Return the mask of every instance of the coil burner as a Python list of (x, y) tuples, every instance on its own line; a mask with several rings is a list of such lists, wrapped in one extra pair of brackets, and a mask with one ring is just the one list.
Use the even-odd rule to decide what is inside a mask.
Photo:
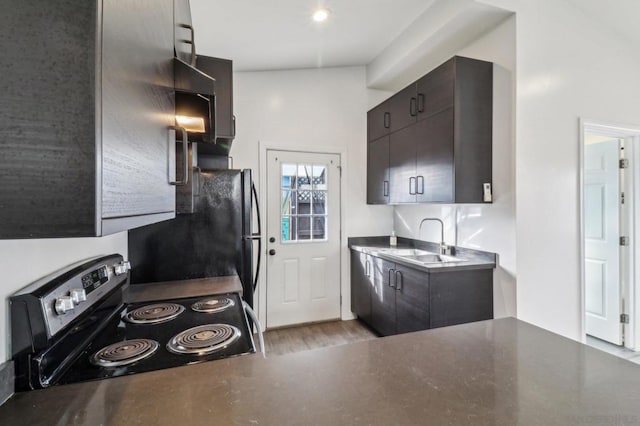
[(155, 353), (159, 346), (158, 342), (148, 339), (133, 339), (120, 342), (104, 347), (90, 358), (90, 362), (94, 365), (102, 367), (114, 367), (126, 365), (139, 361), (148, 357)]
[(219, 312), (231, 307), (235, 306), (235, 302), (231, 298), (225, 297), (213, 297), (211, 298), (203, 299), (196, 302), (191, 306), (192, 310), (197, 312), (210, 313), (214, 313)]
[(158, 303), (160, 304), (147, 305), (136, 309), (126, 314), (125, 320), (131, 323), (138, 324), (156, 324), (172, 320), (182, 313), (185, 309), (182, 305), (171, 303)]
[(240, 330), (233, 326), (225, 324), (206, 324), (185, 330), (172, 338), (167, 345), (167, 349), (171, 352), (178, 354), (189, 354), (204, 355), (225, 348), (237, 340), (241, 335)]

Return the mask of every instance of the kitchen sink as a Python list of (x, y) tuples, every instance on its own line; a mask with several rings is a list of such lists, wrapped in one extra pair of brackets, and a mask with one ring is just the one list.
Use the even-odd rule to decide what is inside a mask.
[(436, 254), (435, 253), (417, 249), (378, 249), (378, 254), (400, 259), (424, 265), (461, 262), (465, 261), (466, 259), (452, 256)]

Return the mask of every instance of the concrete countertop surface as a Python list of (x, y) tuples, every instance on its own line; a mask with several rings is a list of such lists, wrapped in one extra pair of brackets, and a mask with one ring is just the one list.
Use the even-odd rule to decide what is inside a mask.
[(497, 256), (493, 253), (486, 252), (459, 247), (455, 248), (455, 254), (451, 256), (461, 259), (464, 261), (423, 264), (418, 263), (396, 256), (391, 256), (382, 252), (381, 250), (388, 249), (418, 249), (428, 251), (435, 254), (439, 254), (439, 245), (434, 243), (427, 242), (402, 238), (398, 238), (398, 242), (397, 246), (389, 246), (389, 237), (367, 237), (359, 238), (349, 238), (349, 249), (358, 251), (399, 264), (419, 270), (431, 273), (486, 269), (495, 269), (497, 261)]
[(17, 394), (0, 408), (0, 424), (152, 425), (413, 425), (417, 424), (450, 425), (546, 425), (637, 424), (640, 420), (640, 368), (635, 364), (512, 318), (506, 318), (441, 328), (321, 349), (267, 358), (251, 355), (117, 378), (63, 386)]
[(147, 284), (135, 284), (129, 285), (124, 294), (125, 302), (132, 303), (193, 297), (232, 293), (243, 293), (241, 281), (237, 275), (232, 276), (225, 276), (186, 280), (162, 282), (151, 283)]

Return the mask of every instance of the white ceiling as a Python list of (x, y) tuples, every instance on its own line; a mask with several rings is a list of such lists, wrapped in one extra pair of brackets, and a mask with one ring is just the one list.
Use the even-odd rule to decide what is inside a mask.
[[(364, 65), (369, 64), (432, 4), (434, 0), (191, 0), (192, 21), (195, 30), (198, 54), (233, 59), (235, 71), (247, 71)], [(319, 7), (328, 8), (332, 13), (328, 21), (321, 23), (312, 22), (311, 15)]]

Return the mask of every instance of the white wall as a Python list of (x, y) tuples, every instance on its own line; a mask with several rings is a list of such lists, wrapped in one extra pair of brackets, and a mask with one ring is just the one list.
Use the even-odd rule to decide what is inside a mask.
[[(395, 223), (396, 231), (401, 236), (439, 242), (440, 236), (439, 226), (433, 222), (423, 225), (422, 233), (418, 238), (418, 224), (423, 217), (439, 217), (445, 222), (445, 239), (450, 244), (498, 253), (498, 265), (494, 272), (494, 314), (496, 318), (507, 316), (516, 316), (516, 268), (515, 199), (514, 142), (515, 38), (515, 17), (511, 17), (496, 28), (459, 52), (451, 52), (451, 56), (455, 54), (472, 58), (494, 62), (493, 161), (493, 204), (449, 205), (433, 205), (427, 204), (399, 206), (395, 207)], [(457, 223), (457, 243), (456, 240), (456, 221)]]
[(516, 130), (516, 172), (517, 214), (516, 227), (518, 284), (517, 309), (519, 318), (577, 340), (582, 339), (581, 288), (579, 278), (579, 140), (579, 116), (596, 121), (633, 124), (640, 122), (640, 60), (636, 46), (618, 36), (598, 20), (585, 15), (563, 0), (481, 0), (516, 12), (517, 65)]
[(11, 358), (10, 347), (8, 298), (11, 294), (42, 277), (46, 276), (68, 265), (93, 256), (115, 253), (119, 253), (127, 258), (127, 232), (99, 238), (51, 239), (19, 240), (0, 240), (0, 271), (2, 271), (2, 280), (0, 280), (0, 298), (4, 301), (0, 306), (0, 363)]
[[(391, 94), (384, 92), (366, 89), (365, 67), (334, 68), (260, 72), (234, 73), (234, 107), (238, 122), (238, 133), (231, 150), (235, 168), (251, 168), (256, 172), (254, 178), (258, 181), (259, 157), (259, 143), (317, 149), (327, 147), (330, 152), (335, 147), (345, 150), (343, 181), (346, 192), (342, 194), (345, 210), (345, 219), (342, 224), (343, 236), (360, 236), (388, 234), (392, 226), (392, 208), (387, 206), (366, 206), (366, 111)], [(342, 318), (351, 318), (350, 305), (348, 251), (343, 243), (341, 268), (342, 292)], [(260, 300), (258, 304), (262, 316), (264, 312), (264, 302), (265, 271), (263, 270), (257, 296)], [(261, 193), (263, 209), (265, 202)]]

